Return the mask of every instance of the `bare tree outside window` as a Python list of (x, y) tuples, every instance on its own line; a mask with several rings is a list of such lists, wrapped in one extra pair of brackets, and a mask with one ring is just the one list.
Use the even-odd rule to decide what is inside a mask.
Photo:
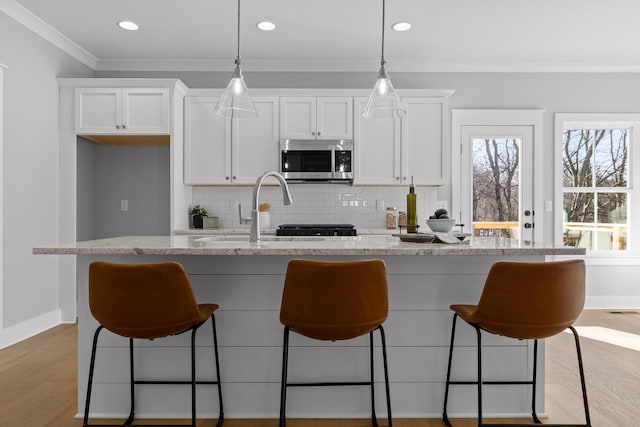
[(627, 204), (628, 172), (629, 168), (628, 151), (629, 128), (613, 128), (611, 129), (565, 129), (563, 134), (564, 238), (564, 245), (584, 247), (588, 249), (607, 250), (624, 250), (627, 246)]
[(520, 145), (522, 140), (515, 138), (476, 138), (472, 140), (473, 146), (473, 194), (472, 204), (474, 234), (478, 236), (491, 236), (514, 237), (514, 230), (518, 229), (519, 213)]

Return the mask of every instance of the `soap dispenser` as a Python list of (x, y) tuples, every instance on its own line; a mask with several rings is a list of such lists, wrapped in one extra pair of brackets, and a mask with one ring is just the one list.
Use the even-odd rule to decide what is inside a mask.
[(417, 196), (415, 193), (415, 188), (412, 175), (411, 184), (409, 190), (409, 194), (407, 194), (407, 233), (417, 233), (417, 208), (416, 206)]

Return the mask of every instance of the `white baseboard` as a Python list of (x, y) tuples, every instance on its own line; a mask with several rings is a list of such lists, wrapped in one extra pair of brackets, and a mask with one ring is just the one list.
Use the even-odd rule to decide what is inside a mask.
[(587, 296), (585, 302), (585, 309), (640, 309), (640, 296)]
[(61, 323), (61, 310), (58, 309), (17, 324), (0, 330), (0, 349), (2, 349), (47, 330)]

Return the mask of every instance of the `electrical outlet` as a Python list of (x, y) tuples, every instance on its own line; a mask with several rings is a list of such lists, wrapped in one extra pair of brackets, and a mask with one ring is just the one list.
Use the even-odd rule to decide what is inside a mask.
[(121, 200), (121, 205), (120, 207), (121, 211), (128, 211), (128, 200)]
[(384, 211), (385, 209), (385, 201), (383, 200), (376, 200), (376, 210), (379, 211)]
[(545, 200), (545, 212), (552, 212), (553, 208), (553, 205), (551, 200), (547, 200), (546, 202)]

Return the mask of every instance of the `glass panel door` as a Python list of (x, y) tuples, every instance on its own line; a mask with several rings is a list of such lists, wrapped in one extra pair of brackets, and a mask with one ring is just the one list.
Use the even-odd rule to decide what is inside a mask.
[(462, 196), (460, 217), (462, 223), (466, 224), (465, 228), (475, 236), (492, 236), (519, 239), (526, 241), (532, 241), (534, 237), (534, 212), (532, 208), (533, 185), (532, 178), (532, 126), (462, 126), (462, 143), (461, 192)]

